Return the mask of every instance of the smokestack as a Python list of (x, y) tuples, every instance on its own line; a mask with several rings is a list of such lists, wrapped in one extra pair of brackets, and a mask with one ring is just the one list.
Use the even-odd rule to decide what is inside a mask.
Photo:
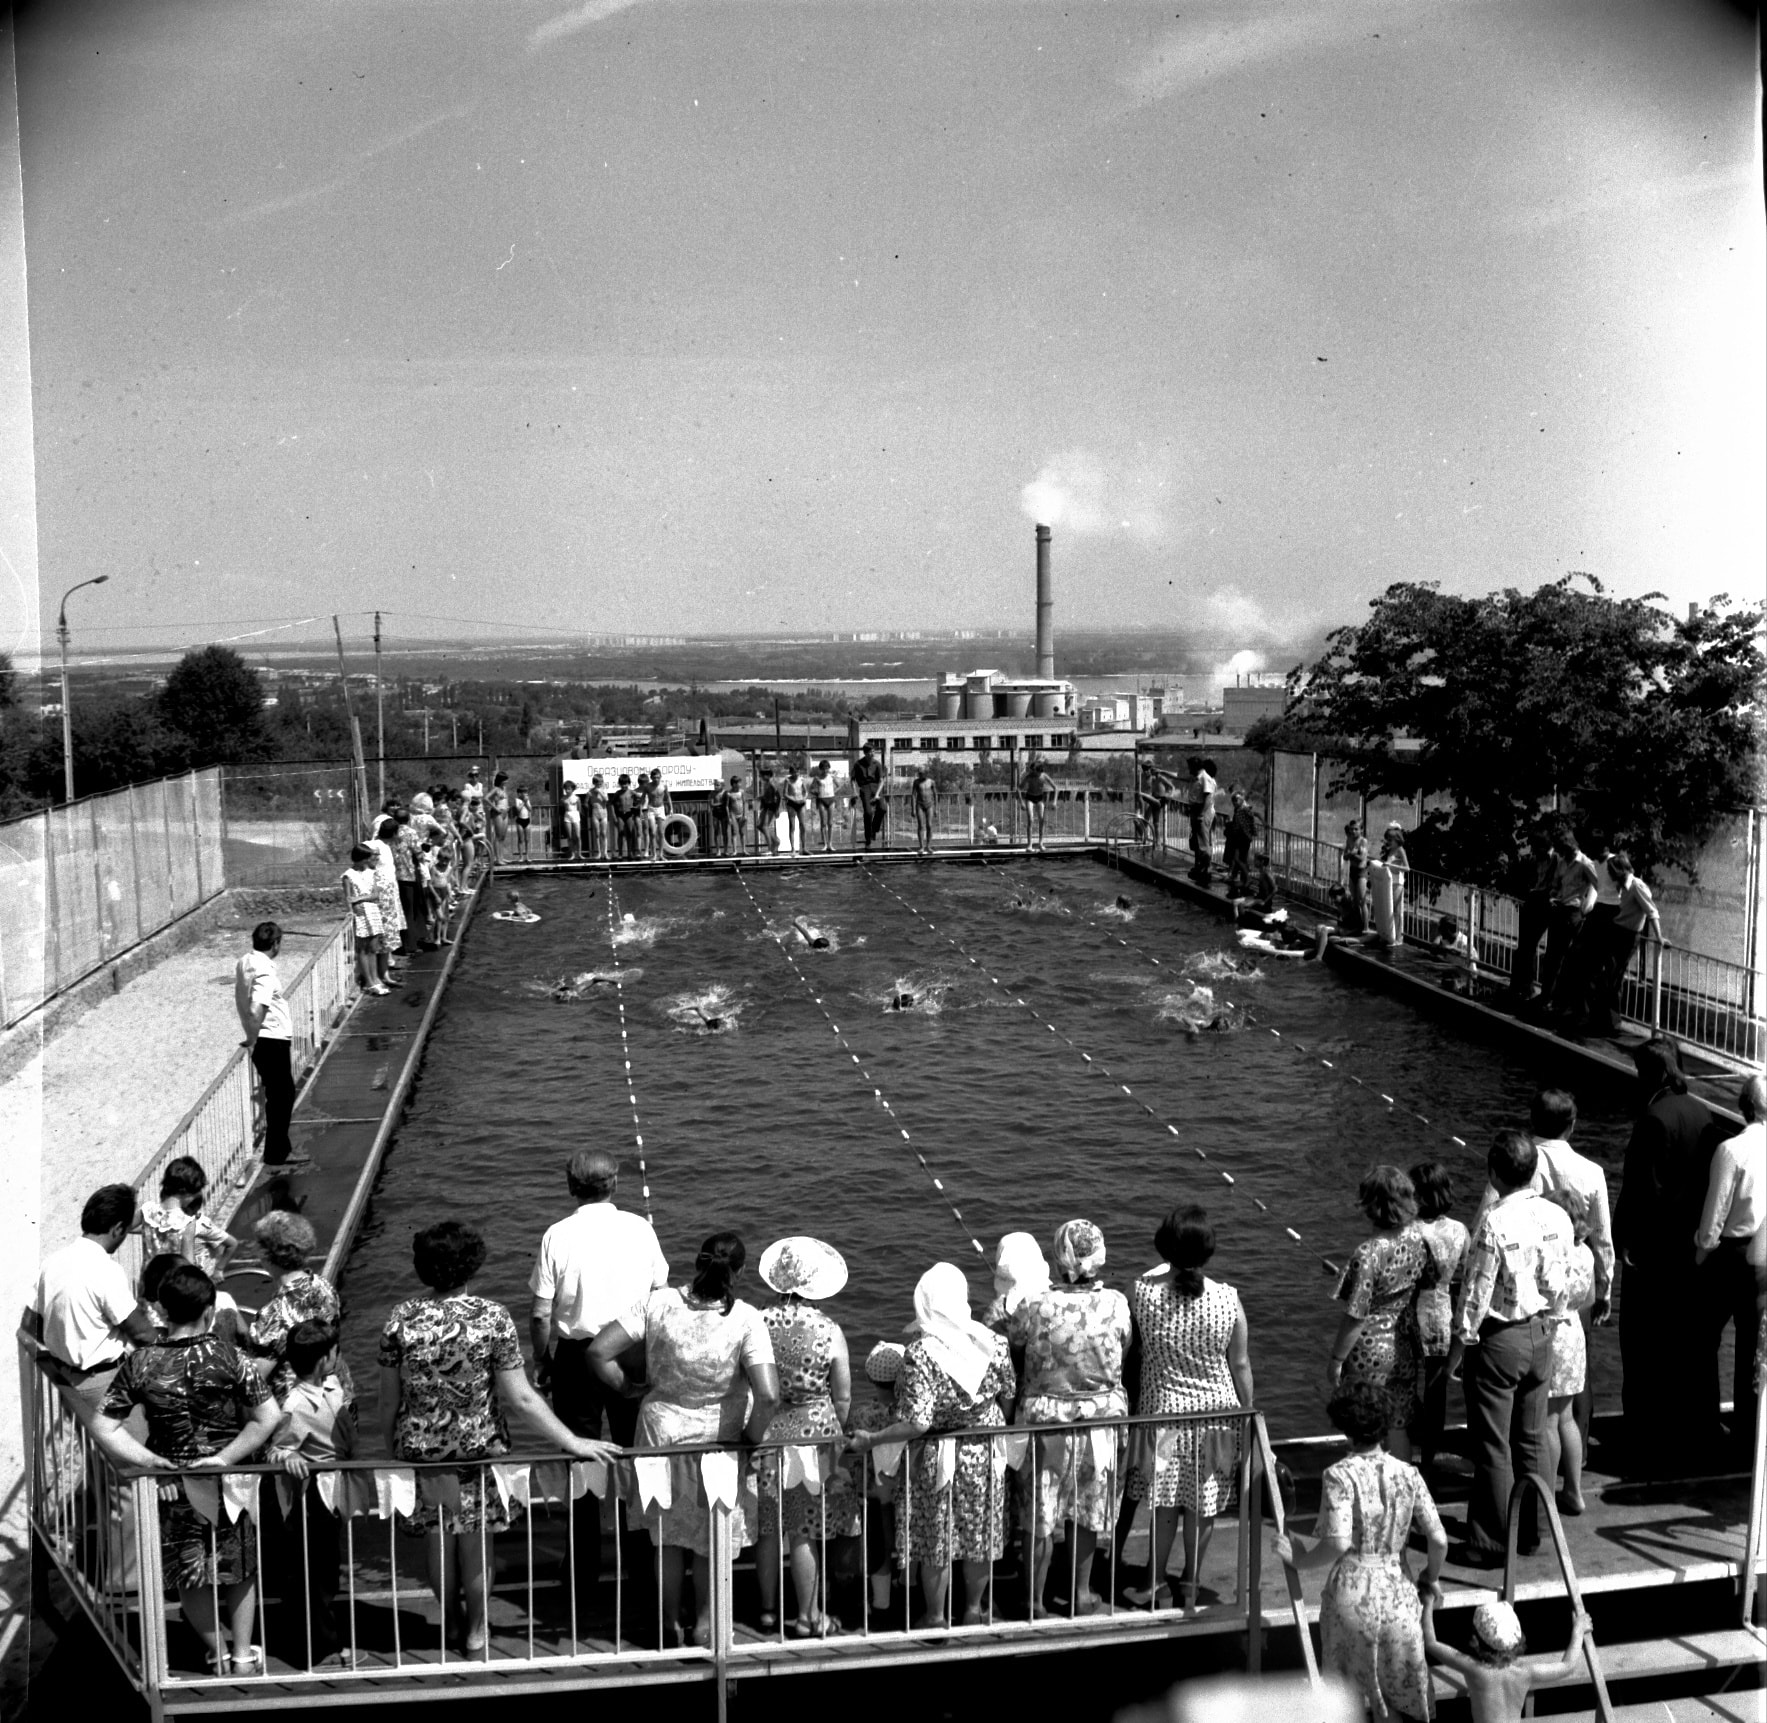
[(1051, 680), (1055, 675), (1053, 612), (1054, 608), (1050, 562), (1051, 532), (1049, 526), (1038, 524), (1036, 528), (1036, 627), (1037, 678)]

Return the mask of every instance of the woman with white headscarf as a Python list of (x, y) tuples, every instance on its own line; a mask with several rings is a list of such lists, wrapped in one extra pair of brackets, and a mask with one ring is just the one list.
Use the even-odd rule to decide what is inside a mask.
[[(951, 1263), (937, 1263), (923, 1275), (914, 1292), (917, 1336), (904, 1353), (896, 1385), (896, 1422), (877, 1432), (855, 1431), (852, 1444), (860, 1450), (978, 1426), (1004, 1426), (1017, 1388), (1007, 1341), (971, 1317), (969, 1287), (961, 1270)], [(925, 1605), (917, 1627), (947, 1626), (949, 1573), (954, 1559), (962, 1563), (965, 1589), (963, 1625), (981, 1624), (991, 1564), (1004, 1553), (1006, 1488), (1003, 1450), (992, 1438), (924, 1442), (912, 1456), (906, 1513), (898, 1513), (898, 1552), (905, 1572), (918, 1560)]]
[(1037, 1298), (1051, 1286), (1051, 1271), (1033, 1234), (1020, 1231), (1003, 1235), (997, 1247), (994, 1271), (994, 1297), (982, 1312), (980, 1321), (999, 1332), (1006, 1333), (1012, 1317), (1027, 1299)]
[[(1132, 1336), (1131, 1312), (1125, 1295), (1099, 1283), (1107, 1252), (1101, 1230), (1089, 1220), (1075, 1218), (1058, 1229), (1053, 1244), (1060, 1283), (1021, 1303), (1011, 1319), (1007, 1335), (1024, 1362), (1018, 1420), (1025, 1425), (1058, 1425), (1127, 1415), (1122, 1363)], [(1069, 1538), (1070, 1613), (1088, 1615), (1106, 1606), (1089, 1585), (1098, 1536), (1115, 1526), (1123, 1480), (1121, 1427), (1038, 1439), (1031, 1485), (1035, 1550), (1032, 1617), (1046, 1614), (1044, 1594), (1056, 1539)]]

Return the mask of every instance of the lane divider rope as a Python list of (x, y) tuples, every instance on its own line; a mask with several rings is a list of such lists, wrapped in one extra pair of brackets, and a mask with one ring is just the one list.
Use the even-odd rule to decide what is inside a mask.
[[(1183, 1142), (1182, 1132), (1107, 1067), (1084, 1049), (1022, 996), (1017, 994), (954, 937), (944, 932), (913, 904), (881, 880), (873, 869), (861, 863), (861, 870), (877, 888), (905, 909), (974, 968), (1008, 1001), (1026, 1011), (1039, 1025), (1071, 1049), (1087, 1067), (1108, 1079), (1114, 1092), (1128, 1100), (1172, 1138)], [(1310, 1246), (1298, 1230), (1277, 1218), (1268, 1205), (1240, 1183), (1239, 1177), (1218, 1165), (1204, 1149), (1192, 1143), (1185, 1146), (1237, 1195), (1246, 1198), (1258, 1212), (1271, 1218), (1292, 1242), (1309, 1251), (1332, 1274), (1342, 1272), (1339, 1263)]]
[(622, 1060), (632, 1118), (635, 1143), (646, 1220), (654, 1225), (651, 1202), (651, 1193), (641, 1121), (637, 1102), (623, 989), (624, 982), (617, 938), (618, 914), (611, 867), (606, 870), (606, 899), (609, 943), (613, 966)]
[[(986, 1249), (973, 1232), (942, 1178), (935, 1171), (925, 1152), (917, 1143), (839, 1025), (813, 981), (805, 974), (794, 953), (784, 940), (775, 942), (793, 973), (823, 1017), (860, 1080), (871, 1089), (872, 1095), (931, 1182), (933, 1189), (984, 1264), (989, 1261)], [(754, 895), (739, 864), (733, 871), (751, 906), (764, 927), (770, 925), (765, 911)]]

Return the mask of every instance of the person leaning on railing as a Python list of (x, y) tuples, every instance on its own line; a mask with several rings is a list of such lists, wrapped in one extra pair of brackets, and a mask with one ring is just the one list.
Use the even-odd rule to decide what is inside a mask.
[(136, 1217), (134, 1190), (125, 1184), (103, 1186), (88, 1198), (81, 1213), (81, 1238), (51, 1254), (42, 1262), (32, 1306), (24, 1318), (23, 1335), (35, 1347), (44, 1373), (63, 1390), (76, 1416), (88, 1426), (131, 1346), (151, 1346), (157, 1337), (151, 1312), (137, 1296), (116, 1256)]
[[(590, 1348), (590, 1367), (610, 1390), (628, 1395), (644, 1394), (637, 1426), (637, 1445), (652, 1448), (761, 1442), (780, 1398), (771, 1337), (758, 1309), (737, 1297), (733, 1289), (747, 1256), (740, 1236), (722, 1231), (706, 1238), (696, 1258), (694, 1278), (686, 1288), (659, 1287), (625, 1320), (608, 1324)], [(670, 1506), (646, 1491), (648, 1457), (636, 1462), (630, 1508), (634, 1520), (644, 1520), (660, 1553), (663, 1621), (660, 1636), (665, 1647), (683, 1643), (681, 1608), (687, 1554), (699, 1562), (698, 1615), (691, 1632), (695, 1645), (709, 1645), (713, 1580), (706, 1569), (711, 1553), (711, 1510), (699, 1452), (668, 1456)], [(739, 1494), (727, 1520), (732, 1547), (746, 1547), (754, 1538)], [(649, 1388), (628, 1378), (620, 1360), (639, 1342), (644, 1346)]]
[(381, 1435), (392, 1457), (404, 1462), (465, 1461), (458, 1469), (420, 1470), (413, 1528), (424, 1534), (429, 1583), (442, 1603), (445, 1633), (459, 1650), (482, 1655), (487, 1643), (489, 1533), (510, 1523), (510, 1511), (491, 1479), (489, 1462), (509, 1452), (508, 1415), (515, 1412), (544, 1444), (579, 1460), (608, 1460), (620, 1452), (613, 1444), (575, 1435), (556, 1417), (527, 1379), (514, 1320), (506, 1307), (473, 1294), (469, 1284), (484, 1262), (487, 1248), (477, 1229), (449, 1220), (419, 1231), (413, 1242), (413, 1268), (430, 1293), (397, 1304), (387, 1319), (379, 1346)]
[(246, 1036), (243, 1043), (262, 1084), (265, 1108), (264, 1163), (268, 1166), (287, 1164), (292, 1154), (290, 1128), (296, 1093), (292, 1064), (293, 1021), (274, 965), (282, 945), (283, 931), (275, 921), (263, 921), (253, 928), (251, 950), (239, 957), (235, 974), (235, 1006)]
[[(896, 1421), (877, 1431), (859, 1430), (850, 1439), (858, 1451), (979, 1426), (1005, 1426), (1017, 1389), (1008, 1341), (971, 1317), (968, 1284), (956, 1264), (937, 1263), (923, 1275), (913, 1294), (919, 1336), (906, 1349), (896, 1384)], [(897, 1513), (898, 1555), (905, 1575), (918, 1560), (924, 1604), (918, 1627), (945, 1627), (952, 1560), (961, 1563), (965, 1591), (964, 1626), (982, 1623), (991, 1565), (1004, 1551), (1007, 1490), (1002, 1449), (992, 1439), (968, 1440), (955, 1439), (954, 1466), (941, 1465), (942, 1441), (923, 1441), (911, 1455), (906, 1511)]]
[[(229, 1485), (220, 1476), (197, 1480), (190, 1472), (224, 1473), (229, 1466), (250, 1461), (269, 1441), (279, 1416), (275, 1400), (235, 1347), (210, 1331), (216, 1291), (208, 1275), (190, 1263), (169, 1269), (157, 1292), (169, 1326), (156, 1344), (131, 1353), (118, 1369), (93, 1424), (94, 1439), (115, 1463), (155, 1471), (182, 1471), (187, 1477), (162, 1489), (159, 1514), (161, 1555), (167, 1582), (178, 1590), (183, 1618), (203, 1641), (212, 1670), (251, 1675), (263, 1671), (262, 1651), (251, 1642), (256, 1615), (256, 1533), (249, 1514), (228, 1511), (219, 1499)], [(143, 1445), (124, 1426), (138, 1406), (146, 1414), (147, 1440)], [(205, 1484), (213, 1495), (208, 1516), (197, 1508), (190, 1492)]]

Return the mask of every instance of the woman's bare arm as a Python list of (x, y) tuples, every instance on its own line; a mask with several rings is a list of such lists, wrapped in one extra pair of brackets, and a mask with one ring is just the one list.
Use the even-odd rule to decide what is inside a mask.
[(1236, 1319), (1227, 1350), (1229, 1368), (1242, 1409), (1249, 1409), (1253, 1405), (1254, 1387), (1252, 1371), (1249, 1359), (1249, 1336), (1247, 1322), (1242, 1308)]

